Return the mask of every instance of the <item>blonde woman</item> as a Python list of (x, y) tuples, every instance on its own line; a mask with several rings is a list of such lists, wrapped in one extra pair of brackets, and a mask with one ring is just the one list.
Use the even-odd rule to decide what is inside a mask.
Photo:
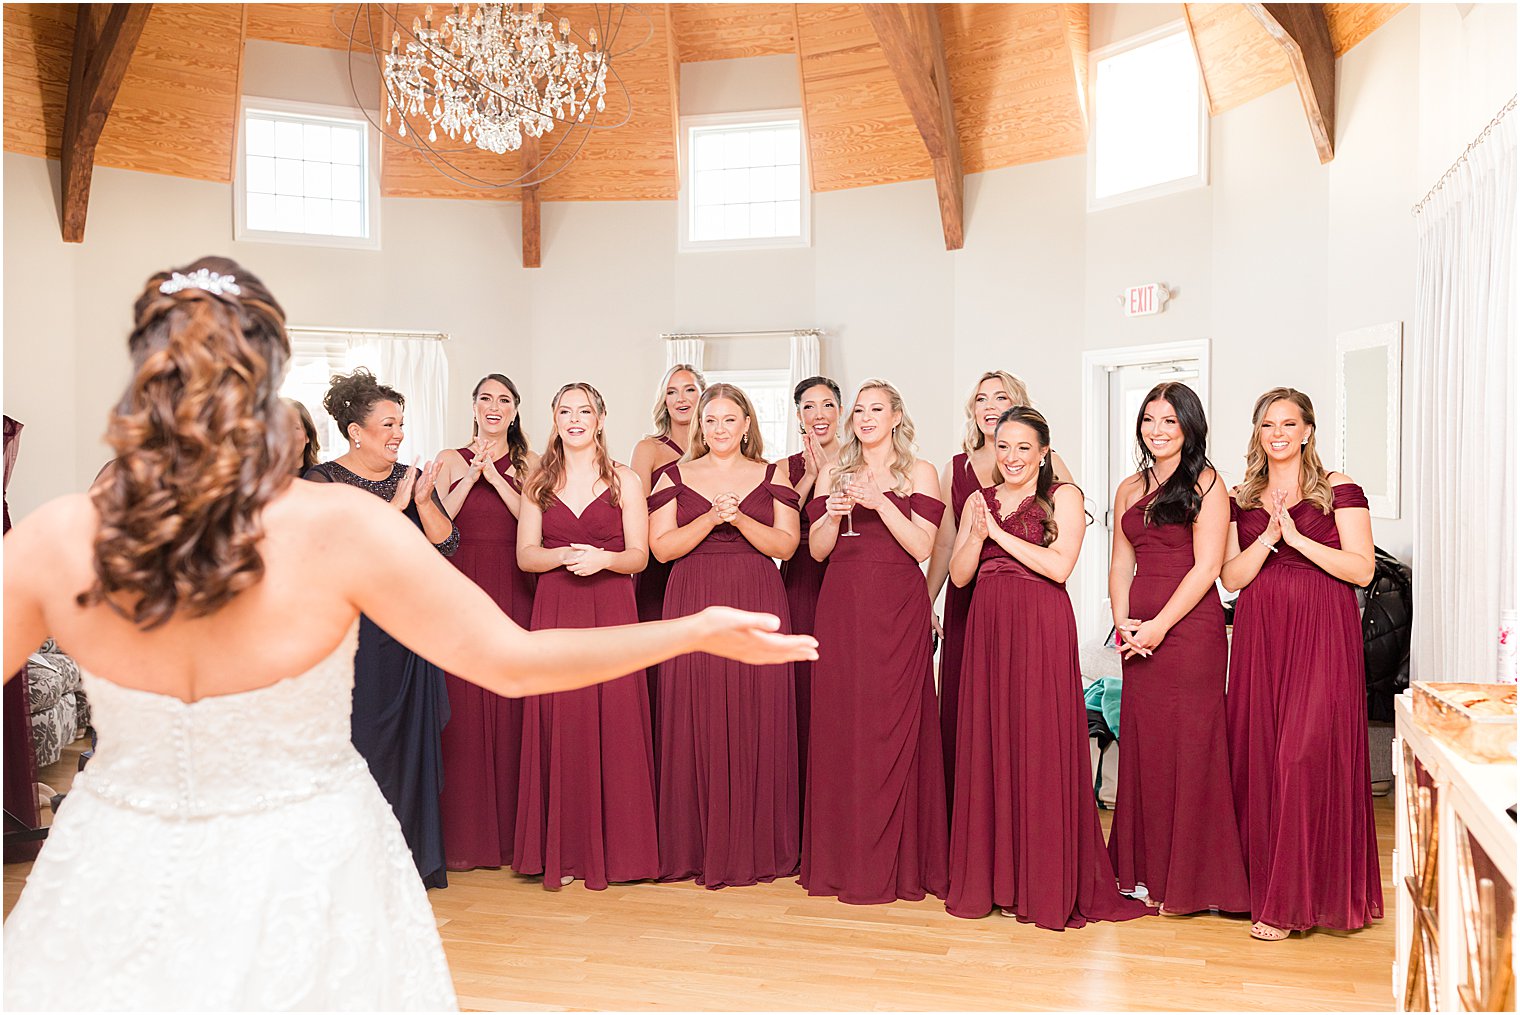
[(809, 503), (809, 549), (816, 560), (828, 559), (816, 624), (820, 658), (814, 666), (801, 882), (811, 895), (833, 895), (848, 903), (871, 904), (944, 895), (947, 887), (947, 823), (943, 762), (933, 683), (930, 604), (920, 565), (929, 558), (944, 508), (934, 466), (916, 456), (913, 425), (897, 389), (885, 380), (868, 380), (852, 402), (851, 423), (836, 466), (819, 477), (815, 498)]
[[(594, 687), (528, 698), (523, 707), (522, 752), (512, 865), (520, 874), (541, 875), (551, 890), (579, 877), (589, 889), (605, 889), (609, 883), (650, 879), (658, 874), (651, 727), (646, 688), (640, 673)], [(538, 467), (522, 490), (516, 557), (523, 572), (539, 574), (532, 610), (531, 629), (609, 627), (636, 621), (632, 575), (642, 570), (647, 559), (647, 511), (637, 474), (611, 460), (603, 431), (606, 409), (602, 396), (588, 383), (566, 384), (553, 398), (553, 431)]]
[[(981, 374), (965, 404), (965, 430), (961, 450), (943, 469), (940, 478), (941, 497), (947, 506), (928, 569), (929, 596), (932, 604), (945, 587), (939, 671), (940, 720), (948, 798), (953, 808), (957, 721), (965, 628), (976, 578), (963, 587), (945, 584), (958, 523), (969, 495), (995, 486), (1003, 480), (997, 465), (992, 436), (1001, 415), (1013, 407), (1034, 405), (1023, 380), (1000, 369)], [(1050, 458), (1056, 482), (1072, 482), (1072, 475), (1061, 457), (1052, 451)]]
[(1236, 813), (1249, 881), (1253, 937), (1272, 942), (1316, 926), (1351, 931), (1383, 916), (1378, 850), (1371, 807), (1362, 637), (1355, 589), (1370, 582), (1373, 572), (1373, 543), (1368, 503), (1362, 490), (1346, 475), (1326, 471), (1316, 451), (1314, 409), (1307, 394), (1282, 386), (1265, 392), (1256, 402), (1244, 481), (1234, 491), (1222, 582), (1238, 591), (1226, 697), (1226, 721)]
[[(798, 867), (800, 841), (793, 670), (790, 664), (755, 667), (692, 654), (660, 667), (660, 755), (659, 832), (662, 880), (693, 878), (708, 888), (752, 884), (792, 875)], [(664, 473), (650, 501), (650, 544), (656, 559), (673, 562), (665, 600), (665, 618), (679, 618), (713, 604), (733, 605), (787, 616), (787, 596), (774, 560), (794, 553), (799, 537), (797, 494), (764, 458), (761, 434), (750, 399), (735, 385), (718, 384), (706, 389), (700, 399), (690, 447), (681, 462)]]

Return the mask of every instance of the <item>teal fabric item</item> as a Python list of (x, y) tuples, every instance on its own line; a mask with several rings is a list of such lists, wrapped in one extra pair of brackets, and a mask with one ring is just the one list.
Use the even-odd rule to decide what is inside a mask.
[(1120, 703), (1122, 687), (1122, 680), (1114, 677), (1105, 677), (1095, 680), (1084, 689), (1085, 708), (1102, 712), (1105, 721), (1117, 739), (1120, 735)]

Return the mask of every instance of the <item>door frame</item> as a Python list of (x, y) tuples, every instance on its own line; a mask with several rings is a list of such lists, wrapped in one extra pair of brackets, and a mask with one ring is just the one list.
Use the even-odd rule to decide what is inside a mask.
[[(1107, 486), (1110, 455), (1109, 426), (1109, 374), (1119, 367), (1162, 363), (1179, 359), (1196, 359), (1199, 363), (1199, 378), (1195, 389), (1204, 407), (1206, 417), (1211, 417), (1211, 379), (1210, 338), (1090, 350), (1082, 353), (1083, 489), (1093, 506), (1094, 519), (1101, 526), (1105, 513), (1112, 509), (1113, 491)], [(1077, 566), (1081, 596), (1077, 614), (1079, 638), (1084, 644), (1106, 634), (1113, 621), (1107, 612), (1107, 579), (1110, 562), (1107, 544), (1101, 549), (1086, 545)]]

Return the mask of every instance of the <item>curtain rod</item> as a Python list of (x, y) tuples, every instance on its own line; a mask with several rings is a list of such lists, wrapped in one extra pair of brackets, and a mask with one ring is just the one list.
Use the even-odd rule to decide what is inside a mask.
[(806, 336), (822, 337), (825, 333), (822, 329), (808, 328), (804, 329), (727, 332), (665, 333), (659, 337), (667, 341), (695, 339), (756, 338)]
[(1516, 106), (1516, 96), (1512, 96), (1500, 111), (1465, 149), (1452, 165), (1448, 168), (1420, 201), (1412, 207), (1412, 213), (1418, 215), (1436, 194), (1467, 160), (1476, 147), (1486, 141), (1491, 133)]
[(286, 327), (288, 332), (299, 332), (311, 334), (368, 336), (373, 335), (390, 338), (448, 340), (449, 334), (437, 331), (350, 328), (306, 326), (291, 325)]

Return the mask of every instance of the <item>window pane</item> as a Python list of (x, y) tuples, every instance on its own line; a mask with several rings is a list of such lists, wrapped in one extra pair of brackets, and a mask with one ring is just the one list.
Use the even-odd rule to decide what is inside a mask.
[(694, 239), (701, 240), (714, 240), (722, 238), (722, 230), (723, 212), (721, 206), (698, 207), (695, 218)]
[(749, 227), (749, 206), (744, 204), (724, 206), (724, 221), (722, 235), (726, 238), (742, 238), (747, 235)]
[(303, 201), (300, 197), (286, 196), (281, 195), (275, 198), (275, 229), (282, 231), (298, 232), (303, 231), (304, 219), (304, 210)]
[(750, 164), (756, 166), (768, 166), (774, 164), (776, 151), (776, 131), (768, 129), (754, 131), (751, 136)]
[(279, 158), (274, 160), (275, 166), (275, 193), (285, 195), (301, 195), (304, 183), (303, 163), (294, 159)]
[(274, 155), (274, 122), (264, 118), (249, 116), (246, 121), (245, 142), (247, 155)]
[(304, 162), (304, 194), (309, 197), (320, 198), (328, 198), (331, 193), (331, 167), (324, 162)]
[(746, 132), (738, 131), (730, 131), (723, 134), (724, 152), (724, 165), (728, 168), (741, 168), (749, 165), (749, 137)]
[(280, 121), (275, 123), (275, 153), (278, 157), (299, 159), (302, 155), (303, 139), (303, 132), (302, 127), (299, 123), (284, 121)]
[(775, 205), (771, 203), (759, 203), (750, 205), (751, 212), (750, 217), (750, 234), (755, 237), (769, 237), (775, 235)]
[(359, 166), (362, 161), (361, 133), (360, 128), (332, 127), (330, 137), (330, 157), (333, 162)]
[(350, 236), (361, 236), (361, 218), (360, 213), (361, 207), (359, 201), (346, 201), (336, 200), (332, 202), (332, 231), (335, 235)]
[(776, 164), (781, 165), (796, 165), (800, 163), (800, 131), (796, 126), (777, 129), (775, 142)]
[(325, 199), (307, 197), (304, 201), (305, 225), (304, 231), (325, 234), (332, 232), (332, 225), (331, 202)]
[(332, 165), (331, 194), (333, 198), (348, 201), (359, 201), (362, 197), (362, 192), (359, 167), (355, 166), (343, 165)]
[(329, 142), (331, 131), (330, 126), (319, 124), (305, 124), (303, 130), (304, 151), (303, 156), (306, 160), (324, 162), (328, 161), (330, 157), (330, 146)]
[(697, 183), (695, 195), (695, 202), (699, 205), (720, 204), (723, 198), (721, 170), (697, 171), (696, 176)]
[(694, 131), (694, 149), (693, 158), (697, 170), (720, 167), (723, 147), (721, 135), (715, 133), (711, 131)]
[(745, 203), (749, 201), (749, 169), (730, 169), (724, 171), (724, 185), (723, 200), (725, 204), (732, 204)]
[(1094, 146), (1095, 152), (1095, 196), (1101, 198), (1193, 176), (1201, 171), (1200, 129), (1200, 97), (1196, 62), (1186, 33), (1179, 33), (1099, 61), (1096, 66)]
[(801, 193), (800, 174), (800, 168), (796, 165), (778, 167), (776, 171), (775, 193), (776, 199), (800, 200)]
[(776, 236), (793, 236), (800, 235), (800, 203), (796, 201), (786, 201), (776, 203)]
[(768, 202), (776, 198), (776, 169), (769, 166), (762, 166), (748, 170), (749, 178), (749, 200), (757, 202)]
[(274, 183), (275, 173), (275, 159), (269, 157), (249, 156), (247, 160), (247, 169), (246, 188), (250, 193), (273, 194), (275, 187)]
[(273, 230), (278, 229), (275, 216), (275, 199), (272, 195), (249, 193), (246, 199), (246, 228), (253, 230)]

